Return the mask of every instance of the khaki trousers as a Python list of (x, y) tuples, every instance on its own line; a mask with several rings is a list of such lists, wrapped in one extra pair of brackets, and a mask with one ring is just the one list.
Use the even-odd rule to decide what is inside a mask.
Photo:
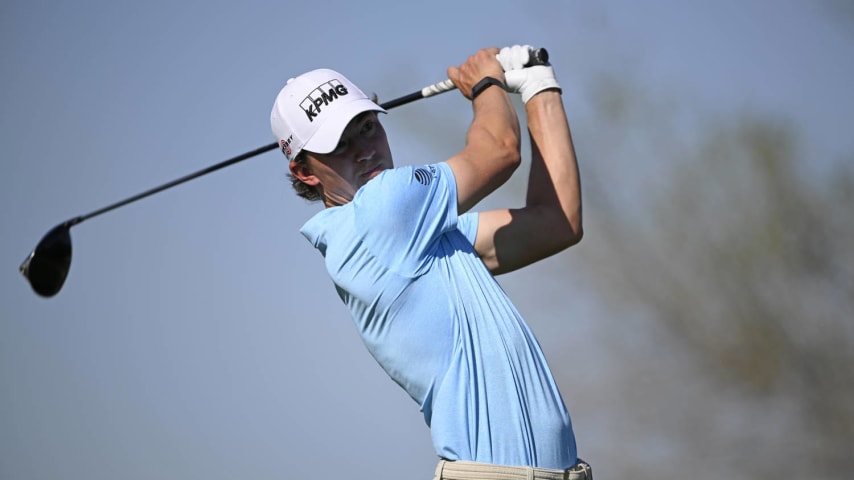
[(530, 467), (523, 467), (505, 466), (466, 461), (454, 461), (440, 460), (435, 471), (434, 480), (593, 480), (591, 466), (579, 458), (579, 463), (575, 466), (565, 470), (558, 470)]

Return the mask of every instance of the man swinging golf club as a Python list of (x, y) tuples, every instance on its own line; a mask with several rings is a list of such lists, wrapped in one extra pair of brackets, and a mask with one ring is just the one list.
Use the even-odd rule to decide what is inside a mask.
[[(279, 93), (271, 113), (272, 131), (288, 160), (293, 187), (304, 198), (323, 201), (326, 208), (311, 218), (300, 231), (325, 257), (325, 265), (371, 354), (391, 377), (420, 405), (439, 458), (435, 479), (592, 479), (589, 465), (579, 459), (569, 414), (538, 342), (493, 275), (516, 270), (575, 245), (582, 237), (580, 183), (573, 144), (558, 85), (551, 65), (525, 66), (532, 51), (529, 46), (481, 49), (459, 66), (448, 67), (448, 77), (474, 107), (464, 149), (447, 159), (429, 159), (422, 165), (395, 168), (386, 135), (377, 115), (385, 112), (339, 72), (324, 69), (312, 71), (290, 80)], [(520, 124), (508, 93), (519, 93), (525, 105), (531, 148), (526, 205), (522, 208), (475, 212), (471, 208), (509, 179), (520, 163)]]

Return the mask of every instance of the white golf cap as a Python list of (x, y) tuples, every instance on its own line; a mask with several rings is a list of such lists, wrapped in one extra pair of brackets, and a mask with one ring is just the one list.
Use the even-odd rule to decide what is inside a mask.
[(368, 111), (386, 112), (339, 72), (327, 69), (317, 69), (289, 80), (279, 93), (275, 101), (271, 114), (271, 128), (277, 142), (290, 162), (304, 149), (316, 153), (329, 153), (335, 149), (345, 128), (352, 119), (361, 113)]

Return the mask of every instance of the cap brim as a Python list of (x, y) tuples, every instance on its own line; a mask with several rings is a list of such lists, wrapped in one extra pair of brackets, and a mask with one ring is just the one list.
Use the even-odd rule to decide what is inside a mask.
[(366, 98), (360, 98), (353, 101), (340, 105), (334, 115), (325, 121), (305, 144), (302, 149), (310, 152), (322, 154), (330, 153), (336, 148), (345, 129), (352, 119), (364, 112), (370, 111), (374, 111), (387, 114), (386, 110), (370, 99)]

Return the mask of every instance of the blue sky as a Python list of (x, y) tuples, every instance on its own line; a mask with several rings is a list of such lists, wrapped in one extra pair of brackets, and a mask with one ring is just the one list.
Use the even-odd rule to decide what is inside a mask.
[[(806, 138), (804, 168), (818, 170), (854, 149), (852, 23), (824, 2), (795, 1), (645, 2), (617, 1), (446, 2), (168, 1), (9, 1), (0, 5), (0, 138), (5, 151), (0, 173), (0, 477), (11, 479), (277, 478), (313, 475), (318, 469), (349, 472), (351, 478), (429, 477), (436, 459), (417, 406), (381, 372), (364, 349), (322, 268), (321, 258), (298, 233), (299, 226), (321, 207), (296, 199), (285, 178), (283, 157), (274, 151), (73, 227), (74, 261), (63, 292), (50, 300), (35, 296), (16, 268), (50, 226), (273, 141), (269, 126), (271, 102), (287, 78), (313, 68), (333, 67), (385, 101), (445, 78), (445, 69), (482, 47), (525, 43), (550, 49), (572, 123), (582, 125), (592, 114), (588, 96), (602, 76), (615, 76), (720, 115), (755, 108), (791, 119)], [(583, 394), (586, 378), (596, 374), (601, 345), (588, 345), (589, 364), (567, 362), (559, 352), (565, 338), (599, 329), (600, 299), (584, 289), (582, 279), (547, 262), (501, 279), (561, 371), (585, 371), (577, 385), (561, 385), (576, 424), (580, 452), (613, 440), (583, 410), (595, 404)], [(461, 146), (471, 107), (454, 91), (393, 110), (384, 120), (398, 164), (443, 161)], [(605, 465), (619, 450), (594, 450)], [(584, 255), (583, 246), (561, 255)], [(638, 170), (649, 157), (626, 166)]]

